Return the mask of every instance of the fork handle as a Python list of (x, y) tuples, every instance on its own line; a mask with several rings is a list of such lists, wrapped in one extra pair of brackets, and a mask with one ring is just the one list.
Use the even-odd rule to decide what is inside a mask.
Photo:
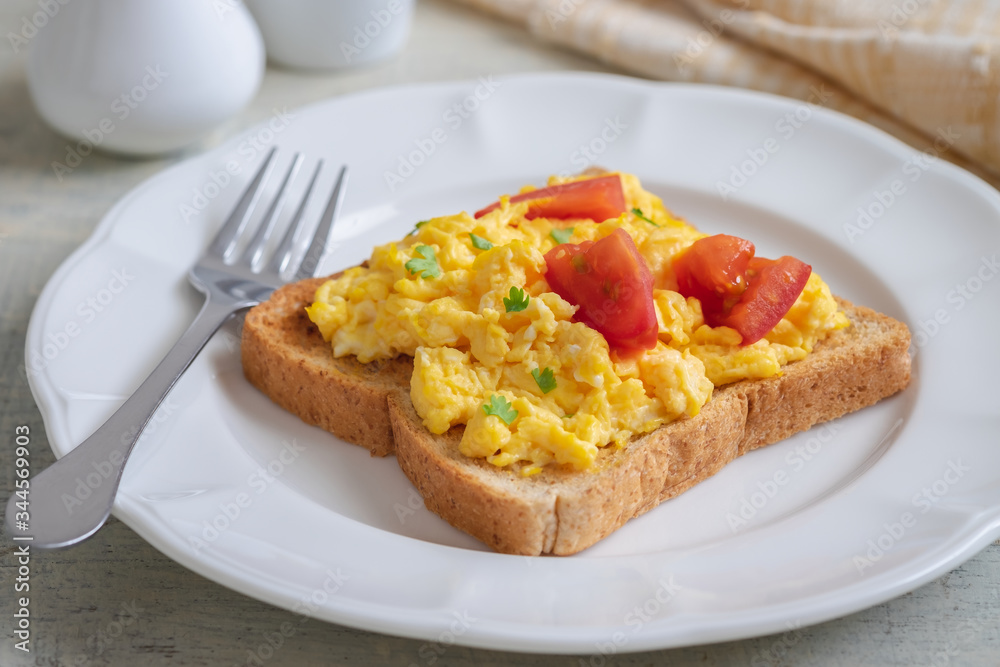
[(216, 331), (234, 314), (253, 303), (207, 299), (194, 321), (163, 359), (136, 390), (104, 424), (73, 450), (30, 480), (27, 519), (14, 502), (20, 499), (15, 495), (9, 499), (6, 509), (7, 535), (26, 540), (36, 547), (55, 548), (74, 544), (92, 535), (104, 524), (110, 513), (125, 463), (135, 444), (157, 408), (181, 375)]

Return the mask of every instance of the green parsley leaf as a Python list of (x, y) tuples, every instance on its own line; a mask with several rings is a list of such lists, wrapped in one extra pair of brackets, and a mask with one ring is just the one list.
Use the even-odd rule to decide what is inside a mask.
[(482, 408), (485, 414), (495, 416), (502, 420), (508, 426), (518, 417), (518, 411), (512, 408), (511, 404), (502, 396), (494, 394), (492, 395), (488, 404), (483, 404)]
[(483, 250), (488, 250), (492, 248), (493, 244), (488, 240), (473, 233), (469, 233), (473, 246), (478, 249)]
[(429, 220), (423, 220), (416, 223), (414, 229), (407, 234), (407, 236), (416, 234), (419, 229), (424, 225), (431, 221)]
[(440, 270), (433, 247), (424, 244), (416, 246), (415, 251), (423, 259), (415, 257), (404, 264), (405, 268), (412, 274), (420, 274), (423, 279), (435, 278), (440, 275)]
[(655, 222), (651, 219), (642, 213), (642, 211), (638, 208), (633, 208), (631, 211), (634, 215), (647, 222), (655, 227), (660, 227), (660, 225)]
[(511, 286), (509, 294), (509, 297), (504, 297), (503, 302), (507, 313), (523, 311), (527, 308), (530, 298), (523, 289)]
[(552, 368), (547, 367), (543, 370), (535, 369), (531, 371), (531, 374), (539, 388), (542, 390), (543, 394), (546, 394), (556, 388), (557, 385)]
[(559, 244), (569, 243), (568, 242), (574, 231), (574, 227), (570, 227), (566, 228), (555, 228), (550, 232), (550, 236)]

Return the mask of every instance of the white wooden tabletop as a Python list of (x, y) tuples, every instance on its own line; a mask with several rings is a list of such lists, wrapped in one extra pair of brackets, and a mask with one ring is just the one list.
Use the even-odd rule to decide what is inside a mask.
[[(16, 588), (23, 575), (16, 548), (6, 535), (0, 543), (0, 665), (315, 665), (328, 664), (416, 666), (545, 665), (685, 665), (762, 667), (772, 665), (1000, 665), (1000, 540), (949, 574), (888, 603), (821, 625), (793, 629), (783, 634), (727, 643), (645, 653), (604, 656), (540, 656), (450, 647), (442, 654), (422, 642), (341, 627), (316, 620), (300, 624), (297, 616), (222, 587), (189, 571), (155, 550), (114, 518), (95, 537), (69, 550), (30, 554), (29, 592)], [(32, 466), (37, 470), (54, 460), (45, 440), (42, 420), (23, 374), (25, 332), (37, 295), (57, 267), (90, 233), (108, 209), (134, 186), (185, 156), (154, 160), (126, 160), (95, 153), (61, 182), (53, 173), (51, 162), (64, 159), (67, 142), (43, 125), (33, 108), (26, 89), (23, 53), (15, 53), (7, 34), (20, 31), (24, 19), (39, 11), (44, 0), (7, 0), (0, 8), (0, 234), (0, 501), (14, 490), (14, 430), (26, 425), (32, 433)], [(249, 108), (218, 131), (208, 146), (269, 117), (273, 108), (296, 106), (348, 92), (404, 82), (474, 79), (481, 75), (550, 70), (614, 71), (598, 63), (533, 41), (523, 30), (442, 0), (420, 0), (410, 42), (402, 55), (391, 62), (344, 73), (316, 76), (269, 68), (260, 92)], [(18, 650), (16, 598), (30, 594), (30, 652)], [(261, 651), (269, 640), (279, 647)]]

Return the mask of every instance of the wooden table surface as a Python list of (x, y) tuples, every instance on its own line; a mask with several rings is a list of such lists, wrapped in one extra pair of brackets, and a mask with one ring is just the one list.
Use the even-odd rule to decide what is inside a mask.
[[(315, 620), (300, 624), (293, 614), (250, 598), (196, 575), (155, 550), (115, 518), (94, 537), (73, 549), (30, 554), (30, 653), (16, 649), (14, 604), (19, 564), (14, 545), (6, 536), (0, 544), (0, 665), (242, 665), (283, 623), (294, 623), (293, 634), (261, 664), (274, 665), (563, 665), (844, 665), (1000, 665), (1000, 540), (952, 572), (898, 599), (844, 618), (767, 637), (681, 649), (603, 657), (522, 655), (452, 646), (442, 655), (427, 651), (424, 642), (356, 630)], [(32, 465), (35, 471), (52, 461), (41, 418), (22, 372), (26, 327), (37, 296), (56, 268), (89, 234), (112, 205), (136, 185), (179, 159), (129, 160), (94, 154), (60, 183), (49, 165), (65, 156), (66, 142), (41, 123), (27, 95), (23, 53), (16, 55), (5, 37), (0, 45), (0, 443), (0, 499), (5, 500), (14, 488), (14, 429), (26, 424), (32, 433)], [(537, 43), (521, 30), (440, 0), (420, 0), (410, 43), (402, 56), (386, 64), (322, 77), (269, 68), (261, 91), (249, 108), (219, 131), (212, 144), (267, 118), (274, 107), (293, 107), (348, 92), (401, 82), (472, 79), (481, 75), (548, 70), (612, 71), (595, 62)], [(21, 29), (22, 19), (40, 10), (38, 0), (17, 0), (0, 6), (0, 36)]]

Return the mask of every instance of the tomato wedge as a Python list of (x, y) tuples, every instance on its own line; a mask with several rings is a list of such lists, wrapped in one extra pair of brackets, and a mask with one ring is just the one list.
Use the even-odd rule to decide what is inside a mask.
[(569, 302), (579, 307), (575, 319), (600, 332), (612, 347), (622, 354), (629, 355), (654, 347), (657, 341), (658, 326), (653, 299), (653, 280), (648, 267), (628, 233), (620, 228), (596, 242), (586, 241), (579, 244), (561, 244), (546, 253), (547, 280), (554, 291)]
[(810, 266), (791, 256), (784, 256), (776, 260), (754, 257), (754, 245), (747, 240), (727, 235), (716, 235), (698, 240), (674, 259), (673, 266), (678, 282), (678, 291), (685, 296), (699, 298), (706, 323), (712, 326), (730, 326), (742, 335), (742, 345), (749, 345), (761, 339), (774, 328), (789, 310), (802, 291), (811, 273)]
[(698, 240), (673, 260), (673, 266), (678, 283), (678, 290), (682, 295), (696, 297), (702, 304), (703, 312), (720, 313), (729, 311), (747, 288), (746, 271), (755, 252), (754, 244), (745, 239), (723, 234), (719, 234)]
[[(564, 219), (569, 218), (588, 218), (597, 222), (616, 217), (625, 212), (626, 206), (620, 176), (611, 175), (542, 188), (510, 197), (510, 203), (530, 202), (526, 218), (531, 219), (539, 217)], [(474, 213), (477, 219), (500, 207), (499, 201)]]
[(784, 256), (776, 260), (757, 258), (752, 259), (747, 273), (748, 285), (742, 297), (722, 319), (722, 323), (738, 331), (743, 337), (742, 345), (747, 345), (761, 339), (774, 328), (790, 309), (803, 290), (811, 274), (811, 266), (791, 256)]

